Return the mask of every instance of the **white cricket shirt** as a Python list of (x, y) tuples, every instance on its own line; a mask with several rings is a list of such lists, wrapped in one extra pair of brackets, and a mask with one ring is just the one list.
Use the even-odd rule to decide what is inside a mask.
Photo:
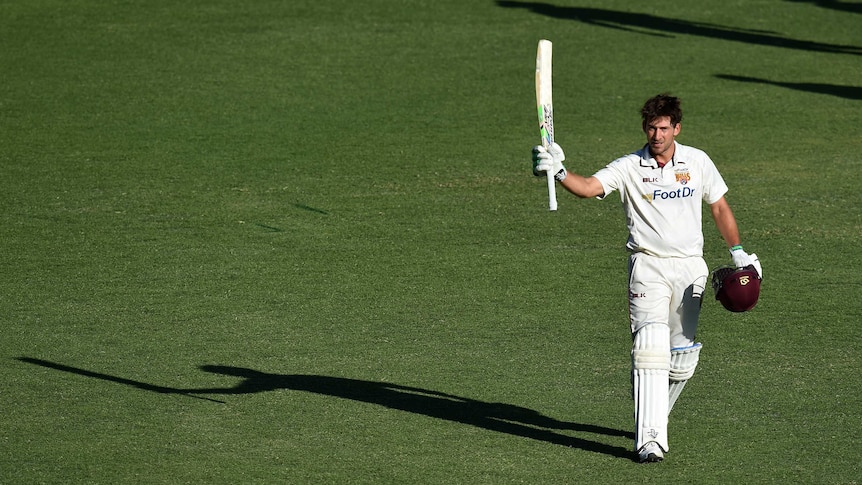
[(626, 213), (629, 238), (626, 247), (632, 252), (641, 252), (660, 257), (702, 257), (703, 242), (701, 201), (711, 204), (719, 200), (729, 189), (709, 156), (701, 150), (675, 142), (675, 152), (672, 160), (662, 167), (652, 157), (646, 144), (641, 150), (615, 160), (594, 174), (604, 188), (602, 199), (615, 190), (619, 191), (622, 203)]

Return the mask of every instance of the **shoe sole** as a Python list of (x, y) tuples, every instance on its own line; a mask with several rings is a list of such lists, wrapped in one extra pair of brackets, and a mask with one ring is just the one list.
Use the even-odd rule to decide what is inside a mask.
[(640, 459), (640, 463), (657, 463), (662, 461), (664, 458), (660, 456), (653, 453), (651, 453), (645, 457)]

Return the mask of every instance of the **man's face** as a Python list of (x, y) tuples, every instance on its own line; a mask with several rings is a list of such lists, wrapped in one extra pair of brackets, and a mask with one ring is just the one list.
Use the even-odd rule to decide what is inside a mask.
[(653, 157), (671, 156), (675, 137), (680, 133), (680, 124), (672, 125), (669, 117), (659, 117), (645, 123), (643, 128), (646, 135), (650, 150)]

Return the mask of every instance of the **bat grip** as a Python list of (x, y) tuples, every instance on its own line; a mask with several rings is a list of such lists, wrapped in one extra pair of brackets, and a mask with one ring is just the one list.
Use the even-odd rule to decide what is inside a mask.
[(555, 181), (554, 176), (549, 170), (546, 174), (548, 190), (549, 202), (549, 211), (557, 211), (557, 202), (555, 186)]

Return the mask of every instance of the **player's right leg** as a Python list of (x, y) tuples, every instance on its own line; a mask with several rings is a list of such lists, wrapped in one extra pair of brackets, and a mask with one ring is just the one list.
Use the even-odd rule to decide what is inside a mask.
[[(640, 461), (660, 461), (663, 456), (663, 452), (668, 450), (667, 428), (669, 403), (668, 387), (671, 356), (668, 325), (661, 323), (654, 323), (643, 326), (634, 336), (632, 351), (632, 374), (635, 408), (635, 448), (640, 454)], [(646, 449), (651, 447), (650, 443), (656, 443), (661, 449)]]
[(641, 462), (660, 461), (669, 447), (667, 434), (670, 360), (670, 330), (668, 325), (670, 308), (671, 288), (666, 279), (668, 270), (661, 259), (635, 253), (630, 259), (629, 306), (633, 339), (632, 354), (632, 379), (635, 410), (635, 449)]

